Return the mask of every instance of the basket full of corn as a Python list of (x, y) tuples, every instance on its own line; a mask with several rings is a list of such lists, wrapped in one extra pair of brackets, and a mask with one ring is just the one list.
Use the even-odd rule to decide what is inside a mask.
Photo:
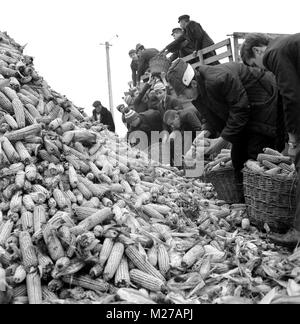
[(266, 223), (272, 231), (280, 232), (284, 232), (290, 228), (293, 222), (296, 205), (296, 190), (297, 180), (295, 167), (290, 157), (284, 156), (280, 153), (268, 148), (263, 153), (258, 155), (257, 161), (248, 161), (243, 171), (244, 179), (244, 191), (246, 202), (248, 206), (248, 212), (252, 223), (263, 229)]
[(218, 198), (232, 204), (237, 203), (241, 203), (244, 201), (243, 192), (243, 185), (236, 182), (233, 166), (231, 159), (231, 153), (230, 149), (223, 149), (219, 155), (211, 162), (206, 165), (205, 177), (205, 181), (213, 184), (218, 196)]

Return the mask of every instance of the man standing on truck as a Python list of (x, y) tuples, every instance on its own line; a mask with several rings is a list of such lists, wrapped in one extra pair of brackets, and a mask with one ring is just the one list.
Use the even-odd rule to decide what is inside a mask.
[(282, 96), (284, 109), (285, 122), (289, 138), (289, 149), (288, 154), (294, 159), (298, 176), (298, 180), (297, 195), (296, 199), (297, 203), (294, 226), (289, 232), (284, 235), (273, 235), (269, 237), (274, 241), (283, 245), (289, 245), (296, 246), (300, 241), (300, 183), (299, 179), (300, 165), (300, 33), (288, 36), (280, 37), (273, 40), (266, 35), (262, 34), (249, 34), (242, 46), (241, 51), (241, 57), (245, 64), (252, 66), (256, 66), (262, 69), (266, 69), (272, 72), (276, 77), (279, 89)]

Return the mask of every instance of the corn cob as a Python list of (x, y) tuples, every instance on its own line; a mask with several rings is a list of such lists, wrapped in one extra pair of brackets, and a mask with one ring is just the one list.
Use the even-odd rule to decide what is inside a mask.
[(11, 115), (7, 114), (5, 114), (4, 117), (5, 122), (9, 125), (12, 130), (17, 130), (19, 127), (16, 121)]
[(245, 165), (252, 171), (256, 173), (259, 173), (264, 171), (262, 167), (261, 168), (258, 162), (249, 160), (250, 161), (247, 161)]
[(4, 93), (0, 92), (0, 107), (9, 113), (13, 113), (14, 112), (11, 101), (10, 101)]
[(5, 154), (11, 163), (16, 163), (20, 162), (20, 157), (11, 143), (6, 137), (2, 137), (1, 140), (2, 140), (1, 145), (2, 143), (2, 148)]
[(28, 298), (29, 298), (29, 304), (41, 304), (42, 302), (42, 294), (41, 279), (38, 273), (36, 272), (35, 272), (27, 275), (26, 281)]
[(33, 214), (34, 226), (34, 231), (35, 233), (39, 232), (42, 228), (43, 224), (46, 224), (47, 220), (46, 219), (46, 212), (44, 207), (42, 206), (36, 206), (35, 205)]
[(49, 290), (48, 287), (44, 286), (42, 288), (42, 295), (43, 301), (48, 301), (57, 300), (58, 298), (58, 296), (54, 293)]
[(25, 269), (21, 264), (16, 270), (14, 274), (13, 279), (14, 283), (19, 284), (20, 284), (26, 280), (26, 273)]
[(56, 164), (60, 162), (58, 158), (54, 156), (49, 154), (46, 150), (40, 150), (39, 152), (39, 156), (43, 161), (47, 161), (51, 163), (55, 163)]
[(45, 188), (43, 186), (36, 184), (32, 186), (32, 190), (35, 192), (40, 192), (44, 194), (47, 198), (48, 199), (50, 199), (51, 195), (49, 191)]
[(277, 165), (273, 163), (266, 160), (262, 161), (262, 164), (269, 169), (270, 169), (270, 170), (278, 167)]
[(209, 257), (204, 260), (203, 260), (200, 270), (200, 272), (199, 272), (203, 280), (206, 280), (209, 275), (211, 268), (211, 266), (210, 257)]
[[(38, 105), (39, 101), (39, 100), (36, 95), (35, 95), (30, 91), (27, 90), (23, 88), (19, 91), (18, 95), (22, 95), (26, 97), (26, 100), (30, 100), (32, 103), (32, 104), (34, 107)], [(25, 98), (24, 99), (25, 101)]]
[(14, 287), (13, 292), (13, 296), (14, 298), (21, 297), (27, 297), (27, 288), (25, 284), (23, 285), (22, 285)]
[(100, 264), (96, 264), (90, 271), (89, 274), (92, 279), (95, 279), (100, 277), (103, 272), (103, 268)]
[(10, 211), (13, 213), (17, 213), (21, 210), (22, 204), (22, 197), (20, 193), (21, 192), (17, 192), (12, 198), (10, 202)]
[(170, 269), (170, 261), (168, 253), (164, 245), (160, 244), (158, 248), (158, 266), (161, 273), (165, 278)]
[(32, 240), (30, 235), (28, 231), (25, 231), (21, 232), (19, 237), (20, 247), (23, 263), (22, 263), (26, 270), (30, 270), (33, 267), (37, 267), (38, 265), (38, 260), (36, 254), (35, 249), (32, 243)]
[(8, 267), (10, 266), (12, 262), (12, 258), (11, 254), (8, 253), (5, 249), (0, 246), (0, 265), (1, 263), (4, 267)]
[(12, 104), (14, 111), (15, 116), (17, 124), (18, 124), (18, 128), (24, 128), (25, 126), (25, 118), (24, 107), (22, 103), (19, 99), (14, 99), (12, 102)]
[(37, 106), (37, 110), (42, 117), (45, 113), (45, 105), (43, 97), (44, 96), (40, 96), (40, 98)]
[(84, 184), (80, 182), (81, 183), (78, 183), (77, 187), (78, 189), (86, 200), (90, 200), (93, 196), (93, 194)]
[(115, 276), (115, 286), (120, 287), (118, 288), (129, 287), (130, 285), (130, 278), (128, 265), (127, 258), (125, 257), (123, 257), (117, 270)]
[(164, 205), (152, 204), (148, 204), (148, 206), (157, 211), (161, 214), (163, 215), (167, 215), (173, 210), (168, 206)]
[(265, 174), (273, 176), (274, 175), (276, 175), (280, 173), (281, 169), (280, 167), (276, 167), (267, 171), (265, 171)]
[(19, 141), (23, 141), (27, 139), (29, 137), (35, 136), (40, 134), (42, 129), (40, 124), (35, 124), (6, 134), (5, 133), (5, 137), (10, 141), (14, 142)]
[(182, 266), (186, 268), (189, 268), (193, 266), (200, 258), (204, 256), (205, 252), (204, 248), (200, 245), (196, 245), (196, 246), (189, 250), (184, 256), (182, 262)]
[(276, 156), (283, 156), (282, 154), (277, 151), (274, 150), (269, 148), (266, 148), (262, 151), (264, 151), (264, 154)]
[(151, 265), (151, 263), (145, 260), (142, 254), (133, 246), (128, 246), (125, 252), (127, 256), (134, 264), (138, 269), (147, 273), (163, 281), (165, 281), (165, 279), (159, 271)]
[(74, 166), (69, 164), (69, 180), (72, 188), (76, 188), (79, 182), (76, 171), (74, 167)]
[(75, 215), (76, 213), (76, 218), (79, 220), (83, 220), (93, 215), (94, 214), (98, 211), (98, 209), (85, 207), (75, 207), (74, 209)]
[(147, 215), (152, 218), (163, 220), (165, 220), (165, 217), (154, 208), (153, 207), (148, 205), (144, 205), (143, 207), (142, 205), (142, 211)]
[(275, 164), (284, 163), (291, 165), (292, 163), (292, 161), (290, 157), (282, 156), (277, 156), (265, 154), (259, 154), (257, 158), (257, 161), (261, 162), (265, 160), (271, 162)]
[(21, 217), (22, 229), (25, 232), (33, 233), (33, 214), (30, 212), (24, 212)]
[(21, 161), (26, 164), (28, 164), (30, 163), (32, 159), (29, 153), (23, 143), (19, 141), (15, 143), (15, 148), (17, 152), (20, 157)]
[(25, 171), (26, 179), (30, 182), (34, 182), (32, 181), (36, 180), (37, 174), (37, 169), (35, 165), (31, 164), (31, 165), (26, 166)]
[(26, 109), (34, 119), (37, 119), (41, 117), (41, 115), (35, 106), (31, 104), (25, 104), (25, 107)]
[(148, 252), (148, 260), (152, 265), (152, 266), (156, 267), (158, 263), (158, 254), (157, 245), (153, 245), (153, 246)]
[(125, 249), (123, 244), (121, 243), (115, 243), (113, 247), (108, 260), (106, 266), (104, 270), (103, 278), (106, 282), (107, 281), (111, 280), (114, 276), (119, 266), (123, 256), (124, 252)]
[(85, 185), (92, 193), (95, 197), (102, 198), (102, 197), (105, 193), (109, 191), (108, 189), (101, 189), (94, 184), (90, 181), (89, 180), (82, 177), (83, 176), (78, 176), (79, 181)]
[(56, 201), (58, 206), (59, 206), (59, 208), (63, 209), (67, 207), (68, 205), (65, 197), (62, 191), (56, 188), (56, 189), (53, 190), (53, 197)]
[(295, 167), (294, 164), (290, 165), (289, 165), (285, 163), (281, 163), (280, 162), (279, 167), (286, 171), (290, 173), (290, 172), (294, 172), (295, 171)]
[(155, 292), (166, 291), (166, 288), (163, 281), (147, 273), (135, 269), (130, 271), (130, 277), (131, 281), (137, 284), (142, 287)]
[(75, 203), (77, 202), (77, 198), (76, 197), (71, 190), (68, 190), (64, 192), (65, 196), (71, 203)]
[(114, 245), (114, 241), (112, 239), (108, 238), (106, 238), (103, 243), (102, 249), (100, 253), (99, 260), (99, 262), (100, 266), (104, 267), (105, 263), (106, 263), (110, 256)]
[(54, 229), (47, 225), (44, 230), (43, 233), (44, 240), (46, 244), (48, 249), (49, 255), (54, 262), (65, 256), (65, 253), (60, 241), (59, 240)]
[(23, 171), (18, 171), (18, 173), (17, 173), (15, 178), (15, 182), (17, 189), (23, 189), (23, 188), (25, 184), (25, 172)]
[(2, 227), (0, 234), (0, 246), (4, 246), (7, 240), (10, 236), (12, 232), (14, 224), (13, 222), (9, 220), (10, 221), (5, 222), (4, 225), (0, 226)]
[(41, 270), (42, 277), (45, 277), (50, 274), (54, 267), (54, 264), (50, 258), (42, 253), (38, 249), (37, 253), (38, 261), (40, 270)]
[(81, 287), (85, 289), (90, 290), (97, 292), (101, 292), (103, 293), (108, 291), (110, 287), (109, 284), (99, 279), (93, 280), (91, 279), (87, 276), (66, 276), (62, 278), (63, 282), (64, 282), (70, 285), (75, 286)]
[(6, 67), (2, 65), (0, 65), (0, 74), (1, 74), (6, 77), (16, 77), (18, 76), (18, 72), (15, 70), (8, 67)]

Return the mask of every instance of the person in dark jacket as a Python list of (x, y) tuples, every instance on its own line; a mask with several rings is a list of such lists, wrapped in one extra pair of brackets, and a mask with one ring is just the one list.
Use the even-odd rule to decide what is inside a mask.
[(149, 64), (151, 59), (156, 56), (160, 52), (156, 49), (152, 48), (146, 49), (141, 45), (137, 48), (137, 52), (139, 57), (138, 63), (137, 80), (137, 84), (139, 85), (141, 78), (149, 68)]
[[(129, 126), (129, 130), (127, 135), (129, 143), (134, 139), (134, 144), (137, 144), (144, 149), (151, 145), (152, 136), (151, 135), (152, 132), (162, 132), (162, 120), (160, 115), (158, 111), (153, 110), (149, 110), (145, 112), (139, 114), (132, 110), (129, 110), (125, 115), (125, 121)], [(136, 132), (142, 132), (146, 135), (145, 142), (142, 144), (143, 138), (139, 138), (139, 133)], [(139, 140), (141, 141), (136, 141), (136, 139)]]
[[(157, 99), (158, 97), (159, 103), (156, 108), (160, 113), (162, 119), (162, 121), (167, 110), (181, 110), (183, 109), (182, 105), (178, 99), (169, 95), (167, 95), (167, 90), (165, 85), (161, 82), (157, 82), (154, 86), (154, 89)], [(163, 124), (163, 129), (166, 131), (170, 132), (171, 130), (169, 126), (164, 123)], [(168, 139), (167, 133), (166, 132), (163, 139), (163, 143), (166, 143)]]
[(174, 37), (174, 41), (165, 47), (166, 48), (162, 51), (165, 51), (167, 55), (169, 53), (173, 53), (172, 54), (169, 59), (172, 62), (178, 58), (182, 58), (187, 56), (193, 53), (194, 51), (194, 46), (192, 42), (187, 39), (179, 43), (178, 42), (177, 40), (187, 36), (184, 36), (184, 30), (180, 28), (174, 28), (172, 31), (172, 36)]
[(241, 171), (247, 159), (256, 159), (258, 154), (266, 147), (275, 148), (275, 139), (277, 135), (277, 114), (278, 92), (274, 78), (271, 73), (267, 74), (262, 70), (248, 67), (243, 64), (235, 63), (229, 63), (216, 66), (202, 66), (196, 71), (188, 64), (181, 60), (174, 62), (168, 73), (168, 80), (175, 90), (177, 94), (194, 101), (193, 104), (207, 122), (208, 130), (220, 138), (211, 148), (211, 153), (230, 142), (232, 146), (232, 160), (238, 185), (242, 184), (242, 175)]
[(242, 60), (247, 64), (251, 66), (257, 66), (272, 72), (276, 77), (278, 85), (283, 101), (285, 122), (289, 140), (289, 149), (288, 153), (295, 161), (298, 179), (297, 191), (296, 202), (297, 200), (294, 226), (289, 232), (283, 235), (271, 235), (270, 238), (279, 244), (296, 246), (300, 241), (300, 150), (300, 33), (292, 35), (281, 37), (271, 40), (268, 36), (261, 34), (249, 34), (242, 46), (241, 53)]
[[(213, 41), (199, 23), (190, 20), (190, 16), (184, 15), (179, 17), (178, 22), (183, 30), (184, 30), (184, 34), (173, 43), (173, 47), (176, 43), (179, 44), (187, 40), (192, 43), (193, 47), (193, 53), (196, 58), (198, 51), (207, 47), (214, 45)], [(211, 52), (204, 55), (204, 59), (216, 55), (215, 51)], [(215, 65), (219, 64), (219, 62), (214, 62), (209, 65)]]
[(113, 132), (115, 132), (115, 126), (111, 112), (106, 108), (104, 107), (103, 106), (100, 101), (95, 101), (93, 104), (94, 109), (92, 115), (93, 113), (93, 121), (97, 121), (105, 125), (107, 125), (109, 130)]
[(133, 86), (136, 87), (137, 83), (137, 79), (138, 65), (138, 61), (139, 59), (137, 55), (136, 50), (133, 49), (129, 51), (129, 56), (132, 60), (130, 67), (131, 67), (132, 74), (132, 78)]

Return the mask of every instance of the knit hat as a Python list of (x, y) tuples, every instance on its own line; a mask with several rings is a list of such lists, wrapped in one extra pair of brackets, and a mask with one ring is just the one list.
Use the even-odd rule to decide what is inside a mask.
[(176, 59), (178, 60), (174, 61), (167, 74), (167, 79), (175, 91), (177, 95), (178, 95), (182, 94), (186, 87), (188, 87), (193, 79), (195, 75), (195, 72), (191, 65), (187, 63), (181, 59)]
[(129, 112), (125, 114), (125, 119), (128, 124), (129, 124), (137, 118), (139, 117), (139, 114), (134, 111), (135, 110), (130, 110)]
[(162, 82), (158, 82), (154, 85), (154, 89), (152, 90), (156, 91), (161, 90), (165, 90), (166, 88), (166, 87)]
[(124, 99), (125, 102), (128, 106), (132, 104), (133, 99), (131, 95), (127, 95)]
[(135, 49), (131, 49), (129, 52), (129, 56), (136, 53), (136, 50)]
[(139, 42), (136, 46), (136, 51), (139, 51), (137, 50), (141, 49), (145, 47), (141, 44)]

